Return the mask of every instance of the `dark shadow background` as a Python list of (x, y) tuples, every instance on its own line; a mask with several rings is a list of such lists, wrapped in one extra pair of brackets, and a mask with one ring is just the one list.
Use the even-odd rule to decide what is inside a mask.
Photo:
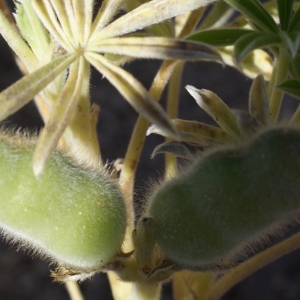
[[(70, 299), (63, 285), (53, 283), (49, 276), (49, 269), (48, 265), (21, 252), (17, 251), (15, 247), (11, 249), (4, 241), (0, 241), (0, 299), (7, 300), (65, 300)], [(247, 98), (251, 80), (242, 75), (237, 71), (229, 67), (223, 68), (219, 64), (203, 62), (197, 63), (190, 62), (186, 66), (183, 77), (179, 114), (180, 118), (212, 123), (211, 119), (199, 108), (184, 88), (187, 84), (211, 90), (216, 93), (232, 108), (247, 109)], [(99, 115), (98, 132), (103, 160), (110, 162), (124, 156), (137, 115), (133, 110), (119, 94), (100, 74), (93, 72), (91, 89), (92, 101), (100, 105), (101, 110)], [(300, 251), (296, 251), (257, 272), (252, 276), (231, 290), (222, 300), (231, 300), (295, 300), (300, 299)], [(142, 201), (144, 192), (149, 182), (158, 178), (163, 169), (163, 156), (158, 156), (152, 160), (150, 156), (155, 146), (164, 141), (160, 136), (152, 135), (147, 138), (137, 174), (136, 187), (138, 201)], [(5, 42), (0, 38), (0, 68), (1, 72), (0, 81), (0, 91), (22, 77)], [(31, 130), (39, 130), (43, 125), (33, 102), (32, 102), (4, 122), (5, 126), (27, 128)], [(82, 291), (86, 300), (111, 300), (112, 298), (109, 286), (105, 274), (100, 274), (81, 284)], [(128, 64), (125, 68), (133, 74), (148, 88), (160, 65), (158, 61), (143, 60)], [(283, 118), (296, 108), (297, 102), (287, 98), (285, 107), (282, 114)], [(163, 292), (162, 300), (172, 299), (170, 285), (165, 285)], [(291, 226), (291, 232), (298, 228)], [(164, 104), (165, 94), (162, 103)]]

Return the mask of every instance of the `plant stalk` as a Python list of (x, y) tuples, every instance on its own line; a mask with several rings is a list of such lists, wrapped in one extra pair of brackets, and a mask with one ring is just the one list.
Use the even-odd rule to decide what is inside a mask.
[(271, 247), (249, 259), (237, 267), (232, 271), (223, 277), (211, 286), (203, 300), (218, 300), (228, 291), (234, 286), (238, 283), (245, 279), (261, 268), (270, 263), (278, 259), (284, 255), (289, 253), (294, 250), (298, 249), (300, 246), (300, 232), (291, 237)]
[[(144, 143), (146, 136), (146, 132), (150, 122), (143, 117), (139, 116), (135, 125), (125, 157), (123, 166), (120, 177), (120, 182), (128, 213), (128, 223), (124, 245), (124, 252), (131, 251), (133, 247), (132, 240), (132, 232), (134, 228), (134, 218), (133, 195), (134, 181), (136, 169)], [(144, 283), (138, 282), (130, 283), (121, 281), (114, 272), (108, 272), (108, 276), (113, 294), (115, 300), (151, 300), (159, 300), (161, 285), (159, 284), (155, 285), (146, 282)], [(171, 75), (176, 62), (174, 61), (164, 61), (155, 78), (150, 89), (150, 93), (154, 100), (158, 101)]]
[[(181, 82), (184, 65), (185, 64), (182, 60), (176, 64), (169, 83), (168, 90), (167, 106), (166, 110), (168, 115), (171, 119), (175, 119), (177, 117), (180, 91)], [(165, 178), (171, 178), (177, 174), (177, 160), (176, 156), (167, 153), (165, 156)], [(166, 138), (167, 143), (171, 139)]]
[[(127, 151), (125, 156), (124, 163), (121, 174), (120, 179), (121, 183), (123, 187), (123, 192), (125, 197), (128, 201), (132, 201), (133, 197), (133, 193), (134, 179), (137, 166), (144, 143), (146, 137), (146, 133), (150, 122), (143, 117), (139, 116), (135, 125)], [(175, 68), (176, 61), (165, 61), (162, 65), (155, 78), (149, 91), (154, 100), (158, 101), (172, 73), (174, 66)]]
[(69, 294), (71, 300), (84, 300), (84, 299), (79, 288), (79, 286), (77, 282), (71, 281), (67, 281), (65, 284), (67, 290)]

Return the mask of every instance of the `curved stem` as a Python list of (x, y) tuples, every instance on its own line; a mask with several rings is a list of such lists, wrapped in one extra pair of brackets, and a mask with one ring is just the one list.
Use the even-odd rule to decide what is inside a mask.
[(231, 272), (224, 276), (214, 284), (211, 286), (203, 300), (218, 300), (228, 291), (235, 285), (266, 265), (300, 247), (300, 233), (298, 233), (293, 236), (271, 247), (251, 258), (237, 267)]
[[(133, 191), (135, 174), (137, 166), (144, 143), (149, 122), (144, 117), (139, 116), (134, 128), (128, 148), (125, 157), (123, 166), (120, 177), (120, 182), (128, 213), (128, 224), (125, 237), (124, 248), (124, 252), (132, 250), (132, 231), (134, 227)], [(115, 300), (125, 300), (123, 299), (132, 300), (159, 300), (161, 285), (159, 284), (155, 285), (148, 283), (135, 282), (135, 283), (122, 282), (114, 273), (108, 271), (108, 276), (114, 297)], [(155, 78), (150, 89), (150, 93), (154, 100), (158, 101), (170, 77), (176, 61), (165, 61), (162, 65)]]
[(279, 50), (279, 54), (277, 58), (276, 58), (274, 70), (275, 77), (271, 76), (273, 77), (270, 83), (269, 89), (270, 97), (270, 106), (271, 122), (276, 123), (280, 110), (284, 93), (280, 90), (276, 88), (276, 87), (286, 79), (288, 71), (288, 57), (286, 51), (286, 49), (282, 48)]
[(84, 300), (84, 299), (79, 288), (79, 286), (77, 282), (71, 281), (67, 281), (65, 284), (67, 290), (69, 294), (71, 300)]
[(161, 284), (159, 283), (155, 284), (151, 284), (148, 282), (138, 282), (134, 284), (134, 286), (126, 300), (158, 300), (160, 299), (161, 289)]
[[(120, 178), (123, 188), (123, 192), (125, 197), (128, 201), (132, 201), (133, 197), (133, 192), (134, 178), (137, 166), (144, 143), (149, 122), (143, 116), (139, 116), (134, 128), (125, 158)], [(158, 101), (170, 77), (174, 67), (176, 63), (175, 61), (165, 61), (162, 65), (155, 78), (149, 91), (154, 100)]]
[[(178, 108), (180, 89), (183, 69), (185, 62), (181, 61), (177, 63), (171, 76), (168, 88), (167, 109), (166, 108), (168, 116), (172, 119), (176, 119), (178, 112)], [(170, 154), (166, 154), (165, 157), (165, 175), (167, 179), (170, 175), (171, 177), (177, 174), (177, 159), (174, 155)], [(170, 141), (170, 139), (166, 137), (166, 141)]]

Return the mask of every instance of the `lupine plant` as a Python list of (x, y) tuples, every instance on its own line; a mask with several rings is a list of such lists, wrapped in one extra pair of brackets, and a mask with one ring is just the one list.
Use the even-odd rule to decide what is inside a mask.
[[(299, 189), (300, 183), (300, 108), (283, 123), (279, 117), (285, 93), (300, 99), (300, 1), (273, 0), (262, 3), (257, 0), (151, 0), (103, 0), (98, 11), (93, 0), (16, 0), (13, 15), (2, 0), (0, 14), (0, 32), (12, 50), (24, 77), (0, 93), (0, 119), (4, 120), (33, 99), (46, 125), (36, 136), (20, 130), (2, 129), (0, 134), (1, 190), (0, 226), (5, 239), (51, 262), (55, 267), (51, 272), (54, 281), (66, 283), (71, 299), (84, 299), (76, 283), (101, 272), (107, 273), (114, 299), (160, 299), (162, 285), (172, 279), (174, 299), (220, 299), (231, 287), (271, 261), (299, 247), (299, 233), (242, 261), (236, 258), (240, 252), (265, 241), (268, 235), (281, 233), (289, 222), (295, 220), (300, 207)], [(216, 126), (196, 121), (178, 119), (179, 89), (185, 62), (204, 60), (234, 67), (253, 80), (248, 99), (249, 111), (231, 110), (214, 92), (189, 85), (185, 87), (196, 102), (215, 122)], [(102, 161), (96, 126), (99, 108), (90, 101), (90, 79), (91, 67), (101, 73), (119, 92), (139, 114), (119, 174), (116, 165), (109, 166)], [(145, 196), (140, 218), (136, 216), (134, 206), (134, 178), (144, 142), (148, 134), (160, 134), (167, 140), (153, 149), (153, 156), (165, 154), (165, 175)], [(140, 58), (163, 60), (149, 91), (122, 66)], [(168, 91), (166, 111), (157, 103), (168, 83)]]

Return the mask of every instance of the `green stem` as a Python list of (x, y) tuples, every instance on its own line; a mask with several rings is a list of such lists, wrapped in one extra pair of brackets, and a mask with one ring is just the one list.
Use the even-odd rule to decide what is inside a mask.
[[(134, 128), (128, 148), (125, 157), (123, 166), (120, 177), (120, 183), (122, 187), (122, 191), (126, 202), (128, 214), (128, 225), (124, 245), (126, 245), (125, 251), (132, 251), (132, 233), (134, 226), (133, 190), (134, 186), (134, 180), (137, 166), (144, 143), (149, 122), (144, 117), (139, 116)], [(109, 272), (109, 278), (113, 294), (115, 300), (121, 300), (126, 299), (135, 300), (133, 299), (142, 300), (159, 300), (161, 286), (159, 284), (155, 285), (145, 282), (143, 283), (139, 282), (129, 283), (120, 281), (114, 273)], [(158, 101), (171, 75), (176, 62), (174, 61), (165, 61), (162, 65), (155, 78), (150, 89), (150, 93), (154, 100)]]
[[(176, 119), (178, 112), (178, 108), (180, 89), (183, 69), (184, 67), (184, 63), (185, 62), (182, 61), (178, 62), (174, 69), (174, 71), (171, 76), (168, 88), (167, 107), (167, 112), (168, 116), (172, 119)], [(170, 154), (166, 154), (165, 157), (165, 174), (166, 178), (169, 178), (169, 176), (173, 176), (177, 174), (177, 159), (174, 155)], [(170, 141), (170, 139), (166, 137), (166, 141)]]
[(67, 290), (69, 294), (71, 300), (84, 300), (84, 299), (79, 288), (79, 286), (77, 282), (71, 281), (67, 281), (65, 284)]
[(293, 236), (271, 247), (251, 258), (237, 267), (232, 271), (226, 275), (224, 275), (221, 279), (211, 286), (203, 300), (218, 300), (228, 291), (234, 286), (238, 283), (245, 279), (261, 268), (288, 253), (299, 248), (300, 246), (300, 233), (298, 233)]
[[(124, 163), (121, 174), (120, 178), (122, 185), (124, 188), (124, 195), (129, 199), (133, 199), (133, 190), (134, 178), (137, 166), (144, 143), (149, 122), (143, 116), (139, 116), (134, 128), (128, 148), (125, 156)], [(158, 101), (171, 75), (176, 62), (174, 61), (165, 61), (162, 65), (155, 78), (150, 89), (150, 93), (154, 100)]]
[(161, 289), (161, 285), (160, 283), (154, 284), (147, 282), (138, 282), (134, 284), (134, 285), (131, 293), (126, 300), (158, 300), (160, 299)]
[(272, 78), (270, 82), (269, 90), (270, 98), (270, 112), (271, 122), (274, 123), (277, 121), (281, 106), (284, 93), (280, 90), (276, 88), (276, 87), (286, 79), (288, 71), (288, 57), (285, 48), (281, 48), (280, 50), (279, 48), (279, 54), (275, 61), (274, 72), (273, 70), (274, 76), (272, 73)]

